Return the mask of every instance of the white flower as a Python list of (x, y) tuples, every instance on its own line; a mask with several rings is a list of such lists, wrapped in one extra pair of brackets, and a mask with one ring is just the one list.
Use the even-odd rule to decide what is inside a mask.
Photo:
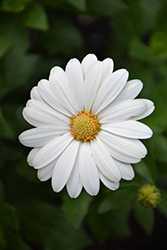
[(152, 136), (152, 130), (147, 126), (137, 121), (147, 116), (153, 112), (154, 106), (150, 100), (144, 99), (133, 99), (138, 95), (141, 90), (143, 85), (140, 80), (134, 80), (128, 81), (128, 72), (124, 68), (113, 72), (113, 63), (112, 59), (108, 58), (101, 62), (97, 60), (96, 56), (92, 54), (88, 54), (81, 63), (76, 59), (71, 59), (67, 65), (65, 71), (59, 67), (53, 67), (50, 73), (49, 80), (42, 80), (31, 90), (31, 98), (27, 103), (23, 111), (24, 118), (32, 125), (36, 127), (22, 133), (19, 137), (21, 143), (26, 146), (33, 147), (28, 156), (27, 162), (32, 166), (38, 170), (38, 177), (41, 181), (45, 181), (52, 177), (52, 186), (54, 191), (58, 192), (62, 190), (65, 185), (70, 196), (76, 198), (80, 193), (83, 186), (90, 195), (96, 195), (99, 191), (100, 185), (100, 181), (109, 189), (114, 190), (118, 188), (120, 179), (131, 180), (134, 176), (134, 172), (131, 163), (137, 163), (147, 154), (147, 150), (143, 144), (137, 139), (144, 139)]

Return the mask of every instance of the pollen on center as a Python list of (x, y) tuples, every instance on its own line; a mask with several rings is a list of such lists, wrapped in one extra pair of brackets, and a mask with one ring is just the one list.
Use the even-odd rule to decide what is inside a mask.
[(73, 136), (76, 140), (79, 140), (84, 142), (89, 141), (95, 137), (95, 136), (98, 132), (100, 128), (100, 125), (96, 116), (92, 115), (93, 114), (86, 112), (85, 110), (78, 113), (77, 116), (72, 116), (70, 122), (71, 129), (69, 130)]

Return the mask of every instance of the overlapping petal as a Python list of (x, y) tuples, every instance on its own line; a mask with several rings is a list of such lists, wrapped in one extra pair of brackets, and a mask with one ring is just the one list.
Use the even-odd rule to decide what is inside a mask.
[(87, 192), (88, 193), (91, 195), (97, 195), (97, 194), (99, 190), (99, 176), (97, 167), (94, 161), (91, 148), (89, 143), (83, 143), (82, 145), (81, 143), (80, 150), (79, 169), (81, 181), (83, 186)]
[(106, 131), (102, 131), (98, 134), (97, 139), (98, 140), (99, 140), (103, 143), (110, 155), (117, 159), (118, 160), (127, 163), (136, 163), (140, 161), (147, 153), (147, 151), (144, 145), (138, 140), (131, 139), (127, 138), (120, 137), (110, 133), (104, 132)]
[(143, 139), (150, 138), (152, 135), (152, 130), (146, 125), (140, 122), (139, 122), (132, 120), (126, 120), (128, 121), (118, 122), (120, 123), (103, 124), (101, 127), (101, 129), (109, 132), (114, 134), (129, 138), (136, 139)]
[(85, 110), (87, 111), (91, 110), (92, 105), (96, 96), (96, 94), (101, 83), (102, 76), (103, 70), (100, 62), (95, 62), (88, 71), (86, 76), (85, 79), (83, 91), (84, 105)]
[(54, 67), (51, 71), (51, 73), (49, 77), (49, 80), (50, 84), (55, 96), (64, 107), (72, 113), (70, 114), (77, 114), (78, 110), (78, 108), (74, 98), (70, 84), (67, 79), (67, 76), (65, 72), (59, 67)]
[(79, 146), (79, 142), (74, 140), (73, 140), (69, 146), (64, 150), (58, 159), (54, 168), (52, 178), (52, 184), (53, 190), (57, 192), (61, 191), (66, 184), (73, 169), (75, 163), (78, 150)]
[(88, 71), (92, 65), (96, 62), (97, 62), (97, 57), (93, 54), (88, 54), (88, 55), (84, 57), (81, 63), (82, 69), (83, 69), (84, 79), (86, 76)]
[(95, 141), (91, 141), (91, 145), (93, 158), (96, 164), (103, 175), (107, 177), (110, 181), (117, 182), (119, 182), (121, 178), (121, 174), (118, 167), (113, 159), (109, 154), (102, 143), (99, 142), (101, 141), (93, 140)]
[(80, 63), (77, 59), (71, 59), (68, 63), (66, 67), (66, 72), (68, 80), (70, 84), (72, 90), (74, 94), (74, 97), (76, 101), (77, 105), (79, 109), (79, 110), (83, 110), (83, 89), (84, 79), (82, 67)]
[(51, 88), (50, 84), (48, 80), (43, 80), (45, 79), (41, 80), (38, 84), (38, 90), (41, 96), (49, 106), (50, 106), (57, 111), (63, 114), (63, 115), (70, 116), (71, 116), (71, 114), (69, 110), (65, 108), (59, 100), (58, 98), (55, 98), (55, 96)]
[(127, 100), (119, 103), (111, 108), (106, 108), (99, 113), (99, 117), (100, 121), (102, 124), (105, 123), (109, 124), (112, 123), (120, 122), (136, 117), (134, 116), (139, 117), (144, 114), (147, 110), (147, 104), (145, 100), (143, 99), (137, 99), (133, 100)]
[(49, 164), (44, 167), (40, 169), (39, 168), (37, 174), (39, 179), (41, 180), (39, 181), (46, 181), (52, 177), (53, 170), (56, 164), (57, 160), (57, 159), (55, 160)]
[(57, 127), (59, 126), (53, 127), (55, 126), (40, 127), (31, 129), (24, 132), (19, 136), (19, 139), (22, 144), (28, 147), (41, 147), (43, 146), (51, 140), (61, 135), (62, 134), (67, 133), (69, 130), (69, 126), (66, 124), (65, 123), (63, 128), (63, 126)]
[(67, 147), (73, 139), (73, 137), (69, 134), (71, 133), (67, 133), (63, 135), (60, 135), (57, 139), (57, 137), (51, 141), (41, 148), (37, 154), (36, 155), (32, 163), (35, 168), (38, 169), (43, 167), (47, 165), (57, 158)]
[(128, 73), (126, 70), (122, 69), (120, 70), (119, 70), (110, 75), (100, 87), (97, 94), (92, 108), (92, 112), (95, 114), (99, 113), (102, 110), (112, 102), (118, 95), (121, 91), (125, 85), (128, 78)]

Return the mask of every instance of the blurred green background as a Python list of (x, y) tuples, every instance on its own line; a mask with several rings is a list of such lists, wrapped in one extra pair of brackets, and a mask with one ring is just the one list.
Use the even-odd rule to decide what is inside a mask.
[[(1, 0), (0, 5), (0, 135), (1, 139), (0, 144), (0, 249), (21, 250), (103, 250), (160, 249), (162, 244), (166, 244), (167, 228), (167, 101), (167, 1), (163, 0), (24, 0)], [(28, 166), (26, 158), (30, 149), (22, 146), (17, 139), (19, 134), (30, 127), (24, 120), (22, 116), (22, 110), (29, 97), (30, 90), (41, 78), (48, 78), (50, 69), (56, 65), (64, 67), (69, 59), (75, 57), (81, 60), (88, 53), (95, 53), (100, 61), (109, 56), (115, 60), (115, 69), (126, 68), (130, 73), (130, 79), (140, 78), (144, 84), (144, 88), (139, 97), (149, 98), (155, 103), (156, 109), (154, 113), (143, 121), (153, 129), (154, 133), (152, 138), (143, 142), (148, 149), (148, 156), (138, 164), (134, 165), (136, 176), (133, 181), (121, 181), (121, 187), (115, 192), (109, 191), (102, 184), (99, 195), (91, 198), (85, 191), (75, 200), (68, 197), (65, 189), (59, 194), (53, 192), (49, 181), (42, 183), (37, 179), (36, 170)], [(141, 206), (137, 201), (138, 189), (145, 184), (155, 184), (161, 193), (161, 201), (156, 209), (148, 209)]]

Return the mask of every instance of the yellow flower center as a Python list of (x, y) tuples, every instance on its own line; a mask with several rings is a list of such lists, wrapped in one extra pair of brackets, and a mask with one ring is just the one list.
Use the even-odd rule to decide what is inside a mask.
[(79, 140), (84, 142), (89, 141), (95, 137), (100, 128), (100, 125), (96, 116), (92, 115), (93, 114), (86, 112), (85, 110), (78, 113), (77, 116), (72, 116), (70, 122), (71, 129), (69, 130), (73, 136), (76, 140)]

